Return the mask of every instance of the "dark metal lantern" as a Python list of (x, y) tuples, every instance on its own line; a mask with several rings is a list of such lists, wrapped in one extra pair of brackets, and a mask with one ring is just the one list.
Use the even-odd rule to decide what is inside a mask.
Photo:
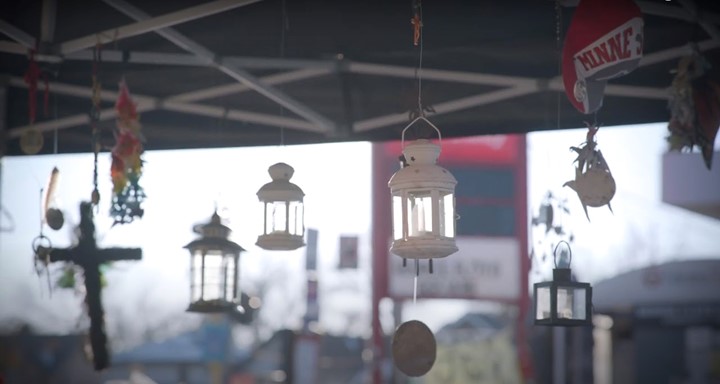
[(556, 259), (553, 273), (553, 280), (534, 284), (534, 324), (549, 326), (585, 326), (592, 325), (592, 286), (588, 283), (572, 281), (569, 265), (558, 268)]
[(191, 312), (210, 313), (244, 311), (240, 305), (239, 272), (239, 261), (240, 253), (244, 251), (242, 247), (228, 239), (231, 229), (221, 223), (221, 219), (216, 211), (211, 218), (209, 223), (195, 226), (194, 231), (202, 236), (188, 244), (184, 247), (189, 250), (191, 258), (190, 265), (190, 304), (187, 311)]

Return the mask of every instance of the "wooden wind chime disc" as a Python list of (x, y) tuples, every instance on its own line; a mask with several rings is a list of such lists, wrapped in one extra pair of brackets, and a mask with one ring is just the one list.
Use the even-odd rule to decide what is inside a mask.
[(56, 230), (61, 229), (64, 223), (64, 216), (62, 211), (56, 208), (49, 208), (45, 214), (45, 218), (46, 222), (51, 229)]
[(398, 327), (394, 335), (392, 343), (392, 353), (395, 366), (402, 372), (407, 375), (413, 377), (423, 376), (430, 371), (436, 359), (436, 352), (437, 348), (436, 341), (432, 332), (424, 323), (416, 320), (413, 320), (403, 323)]

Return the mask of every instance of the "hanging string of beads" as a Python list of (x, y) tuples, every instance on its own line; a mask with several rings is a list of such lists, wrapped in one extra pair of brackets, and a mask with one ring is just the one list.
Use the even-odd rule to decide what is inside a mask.
[(110, 213), (114, 221), (113, 225), (131, 223), (134, 219), (143, 217), (144, 211), (141, 206), (146, 195), (139, 183), (142, 172), (143, 161), (141, 157), (143, 150), (141, 128), (136, 105), (132, 100), (124, 78), (120, 83), (119, 95), (115, 106), (117, 117), (117, 124), (115, 133), (116, 141), (115, 145), (112, 149), (112, 155), (111, 176), (113, 184), (113, 196)]

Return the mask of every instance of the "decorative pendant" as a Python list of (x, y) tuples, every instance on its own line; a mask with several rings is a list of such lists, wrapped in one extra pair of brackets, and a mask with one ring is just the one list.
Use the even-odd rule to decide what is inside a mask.
[(567, 182), (563, 185), (569, 187), (577, 193), (589, 222), (590, 221), (587, 209), (588, 206), (593, 207), (600, 207), (607, 204), (612, 213), (612, 209), (610, 202), (615, 195), (616, 187), (615, 181), (611, 173), (608, 165), (600, 151), (596, 149), (597, 145), (595, 141), (595, 136), (599, 128), (588, 123), (588, 131), (585, 143), (579, 147), (571, 147), (578, 155), (576, 160), (577, 164), (575, 171), (575, 179)]
[(20, 139), (20, 147), (23, 152), (28, 155), (33, 155), (39, 153), (42, 148), (44, 144), (44, 138), (41, 132), (34, 128), (28, 130), (21, 134)]

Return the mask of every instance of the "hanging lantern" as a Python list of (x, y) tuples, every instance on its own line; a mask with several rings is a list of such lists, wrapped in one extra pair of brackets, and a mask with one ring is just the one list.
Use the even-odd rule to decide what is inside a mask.
[(402, 168), (393, 175), (388, 183), (392, 197), (393, 239), (390, 251), (405, 259), (429, 259), (446, 257), (458, 250), (455, 241), (455, 204), (454, 191), (457, 181), (450, 172), (436, 164), (441, 151), (440, 146), (428, 140), (421, 139), (404, 146), (404, 135), (406, 130), (419, 120), (423, 120), (436, 130), (440, 138), (440, 131), (424, 117), (415, 118), (403, 131), (402, 136), (403, 147)]
[(239, 272), (239, 258), (244, 249), (239, 245), (229, 240), (230, 228), (222, 224), (220, 216), (215, 212), (209, 223), (195, 226), (194, 231), (202, 236), (185, 246), (190, 252), (191, 257), (190, 270), (190, 288), (191, 296), (188, 312), (209, 313), (243, 311), (240, 305)]
[(304, 246), (304, 215), (303, 202), (304, 194), (301, 188), (289, 181), (295, 170), (286, 163), (278, 163), (270, 166), (269, 171), (272, 181), (261, 187), (257, 195), (263, 207), (264, 217), (263, 234), (259, 236), (256, 245), (266, 250), (294, 250)]
[[(553, 281), (534, 284), (534, 289), (535, 325), (564, 326), (592, 325), (592, 288), (589, 283), (578, 282), (572, 281), (570, 265), (572, 257), (571, 251), (569, 251), (569, 259), (558, 267), (557, 253), (554, 258), (555, 267), (553, 271)], [(567, 242), (561, 241), (569, 247)]]

